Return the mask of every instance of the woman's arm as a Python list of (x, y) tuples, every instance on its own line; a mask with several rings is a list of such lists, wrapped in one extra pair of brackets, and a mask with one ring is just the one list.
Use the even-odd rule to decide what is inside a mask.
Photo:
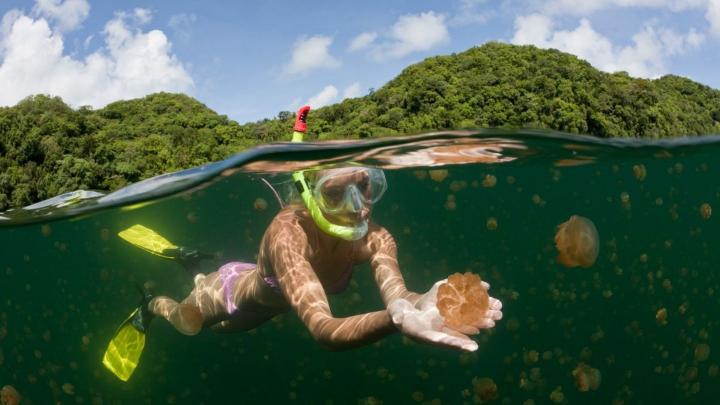
[(369, 344), (397, 331), (388, 313), (384, 310), (343, 318), (336, 318), (332, 315), (324, 289), (308, 260), (309, 245), (306, 234), (297, 223), (272, 224), (268, 241), (268, 255), (282, 290), (290, 305), (294, 308), (313, 336), (320, 344), (332, 350), (344, 350)]
[(404, 298), (414, 305), (419, 300), (422, 295), (407, 290), (403, 277), (399, 269), (397, 257), (397, 248), (393, 237), (387, 229), (374, 225), (371, 229), (368, 235), (365, 251), (369, 259), (375, 280), (380, 290), (381, 295), (386, 307), (397, 298)]
[[(363, 256), (369, 257), (374, 276), (391, 318), (404, 335), (423, 343), (469, 351), (477, 350), (477, 344), (467, 336), (444, 327), (444, 321), (437, 310), (434, 299), (437, 288), (431, 289), (428, 293), (421, 295), (407, 290), (397, 262), (397, 248), (393, 237), (385, 228), (373, 226), (368, 235), (368, 242)], [(420, 302), (430, 304), (421, 309), (415, 306)], [(445, 281), (439, 281), (436, 285)]]

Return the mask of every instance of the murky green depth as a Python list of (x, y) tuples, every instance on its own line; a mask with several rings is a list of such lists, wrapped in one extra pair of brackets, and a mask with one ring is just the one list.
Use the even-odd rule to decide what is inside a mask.
[[(412, 343), (398, 334), (371, 346), (347, 352), (330, 353), (317, 345), (294, 313), (281, 316), (250, 333), (221, 335), (206, 331), (195, 337), (182, 336), (163, 320), (154, 320), (140, 367), (128, 383), (117, 381), (101, 364), (102, 354), (113, 332), (139, 300), (134, 284), (152, 282), (156, 292), (180, 299), (191, 289), (192, 279), (180, 265), (142, 252), (117, 237), (118, 231), (140, 222), (177, 243), (217, 253), (223, 260), (204, 269), (212, 272), (222, 261), (253, 260), (264, 230), (280, 207), (256, 175), (238, 174), (209, 185), (135, 209), (118, 208), (82, 217), (0, 230), (0, 385), (11, 384), (24, 396), (24, 403), (334, 403), (536, 403), (712, 403), (719, 395), (720, 338), (718, 268), (720, 264), (720, 145), (708, 144), (673, 151), (604, 152), (588, 165), (566, 166), (570, 162), (539, 156), (507, 163), (437, 167), (434, 176), (419, 168), (386, 171), (389, 189), (374, 211), (374, 219), (396, 235), (401, 268), (409, 288), (420, 293), (453, 272), (473, 271), (492, 284), (491, 295), (503, 300), (505, 317), (492, 331), (479, 334), (480, 349), (471, 355)], [(576, 213), (593, 221), (600, 235), (600, 255), (593, 267), (567, 269), (558, 264), (553, 239), (557, 226)], [(356, 269), (351, 288), (330, 300), (337, 317), (383, 308), (367, 265)], [(599, 370), (603, 378), (596, 391), (579, 392), (572, 372), (580, 363)], [(474, 386), (482, 378), (493, 379), (498, 393), (478, 392)], [(703, 202), (714, 210), (707, 219), (700, 213)], [(556, 139), (550, 147), (562, 149), (566, 143)]]

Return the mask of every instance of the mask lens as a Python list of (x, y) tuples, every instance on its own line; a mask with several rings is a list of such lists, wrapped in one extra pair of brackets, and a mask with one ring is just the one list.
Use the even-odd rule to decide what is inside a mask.
[(328, 213), (349, 212), (358, 212), (366, 205), (376, 203), (384, 193), (387, 187), (384, 174), (381, 170), (369, 168), (341, 168), (327, 171), (318, 181), (313, 189), (315, 197), (319, 205)]
[(367, 173), (368, 175), (368, 190), (369, 194), (367, 197), (369, 203), (374, 203), (378, 202), (386, 190), (387, 189), (387, 185), (385, 177), (383, 171), (378, 169), (368, 169)]
[(330, 209), (339, 209), (342, 205), (343, 201), (345, 198), (345, 187), (337, 185), (328, 185), (325, 187), (321, 187), (320, 191), (321, 195), (321, 200), (324, 206)]

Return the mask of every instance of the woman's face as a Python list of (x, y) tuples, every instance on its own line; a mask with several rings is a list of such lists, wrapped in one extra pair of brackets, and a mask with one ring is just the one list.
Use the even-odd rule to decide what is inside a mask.
[(361, 168), (342, 168), (324, 170), (316, 173), (320, 183), (318, 193), (325, 216), (332, 222), (344, 225), (352, 225), (362, 221), (368, 220), (372, 209), (372, 203), (373, 197), (370, 176), (367, 169)]

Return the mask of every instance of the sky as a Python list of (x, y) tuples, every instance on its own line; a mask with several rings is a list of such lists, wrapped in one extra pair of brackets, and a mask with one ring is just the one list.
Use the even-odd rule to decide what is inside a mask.
[(42, 93), (59, 96), (72, 107), (89, 106), (100, 108), (113, 101), (141, 97), (157, 91), (182, 92), (191, 95), (217, 112), (241, 123), (276, 117), (280, 111), (293, 111), (306, 103), (315, 108), (368, 94), (371, 89), (378, 89), (410, 65), (431, 56), (456, 53), (492, 41), (552, 48), (574, 54), (606, 72), (625, 71), (635, 77), (656, 78), (666, 74), (681, 75), (714, 88), (720, 88), (720, 0), (453, 0), (431, 1), (407, 0), (366, 0), (362, 2), (315, 1), (302, 2), (274, 1), (152, 0), (1, 0), (0, 15), (0, 106), (11, 106), (29, 95)]

